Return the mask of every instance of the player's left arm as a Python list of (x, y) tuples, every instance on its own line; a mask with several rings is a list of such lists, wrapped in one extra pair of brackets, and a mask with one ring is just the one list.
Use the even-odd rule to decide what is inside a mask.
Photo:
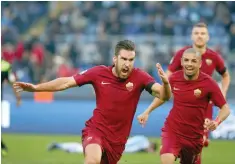
[(218, 115), (215, 120), (211, 121), (208, 121), (206, 124), (205, 122), (207, 130), (212, 130), (212, 131), (216, 129), (218, 125), (226, 119), (230, 114), (230, 110), (228, 105), (219, 87), (215, 81), (213, 80), (211, 80), (210, 87), (210, 98), (214, 103), (216, 106), (220, 108)]
[(226, 96), (230, 83), (230, 75), (225, 65), (224, 61), (220, 55), (218, 55), (217, 58), (216, 68), (217, 72), (221, 75), (222, 79), (221, 81), (222, 85), (222, 86), (221, 90), (225, 98), (226, 98)]

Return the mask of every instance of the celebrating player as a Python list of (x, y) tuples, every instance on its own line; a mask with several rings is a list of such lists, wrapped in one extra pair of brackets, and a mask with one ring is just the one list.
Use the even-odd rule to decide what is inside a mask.
[[(204, 127), (208, 130), (215, 130), (217, 126), (229, 116), (230, 112), (229, 108), (223, 95), (216, 82), (208, 75), (200, 71), (200, 68), (202, 64), (201, 56), (197, 50), (190, 48), (185, 50), (181, 59), (181, 63), (183, 70), (178, 71), (174, 73), (170, 76), (169, 80), (173, 93), (174, 100), (173, 103), (173, 107), (170, 112), (166, 120), (162, 129), (162, 147), (160, 152), (161, 156), (161, 162), (164, 164), (173, 164), (176, 157), (180, 157), (182, 164), (195, 164), (197, 160), (203, 146), (203, 141)], [(210, 99), (217, 106), (221, 109), (216, 119), (212, 121), (205, 122), (205, 116)], [(139, 117), (139, 123), (144, 124), (143, 120)]]
[(129, 135), (133, 119), (141, 93), (145, 89), (153, 95), (158, 97), (163, 101), (169, 100), (171, 95), (171, 91), (166, 74), (164, 72), (159, 64), (156, 65), (160, 77), (163, 83), (162, 85), (158, 84), (149, 74), (134, 67), (135, 53), (135, 46), (133, 42), (128, 40), (125, 40), (118, 43), (115, 48), (115, 53), (113, 60), (114, 65), (109, 67), (103, 66), (96, 66), (72, 77), (59, 78), (49, 82), (36, 85), (26, 83), (18, 82), (14, 84), (15, 90), (20, 91), (39, 92), (44, 91), (51, 92), (64, 90), (69, 88), (86, 84), (92, 84), (95, 90), (96, 96), (96, 104), (97, 106), (93, 113), (93, 116), (86, 122), (85, 127), (82, 132), (82, 141), (85, 157), (85, 164), (95, 164), (99, 163), (106, 164), (116, 164), (119, 160), (125, 148), (125, 144)]
[[(209, 35), (207, 27), (207, 25), (203, 23), (199, 23), (193, 26), (191, 37), (193, 44), (192, 46), (187, 46), (176, 52), (176, 53), (169, 65), (168, 70), (166, 73), (169, 76), (174, 72), (182, 69), (181, 63), (181, 59), (183, 54), (185, 50), (189, 48), (193, 48), (201, 54), (202, 54), (202, 62), (201, 71), (211, 76), (215, 70), (221, 75), (222, 79), (222, 86), (221, 90), (225, 98), (230, 84), (230, 76), (228, 71), (225, 66), (224, 61), (219, 54), (208, 48), (207, 47), (207, 43), (209, 40)], [(149, 113), (156, 108), (163, 104), (163, 103), (164, 102), (157, 98), (155, 98), (151, 105), (147, 108), (148, 113)], [(212, 119), (212, 117), (213, 105), (211, 101), (208, 106), (207, 115), (206, 113), (205, 119)], [(210, 133), (205, 131), (204, 138), (204, 146), (208, 146), (209, 142), (208, 138)], [(148, 117), (147, 113), (143, 113), (140, 117), (142, 117), (143, 120), (147, 121)], [(197, 164), (201, 163), (199, 159)]]

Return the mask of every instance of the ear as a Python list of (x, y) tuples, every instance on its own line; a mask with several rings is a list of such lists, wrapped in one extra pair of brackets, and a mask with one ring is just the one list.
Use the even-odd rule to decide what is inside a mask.
[(181, 59), (181, 65), (183, 68), (183, 56)]
[(207, 43), (210, 39), (210, 37), (208, 32)]
[(191, 40), (193, 43), (193, 28), (191, 31)]
[(117, 56), (115, 54), (113, 57), (113, 64), (115, 64), (117, 60)]

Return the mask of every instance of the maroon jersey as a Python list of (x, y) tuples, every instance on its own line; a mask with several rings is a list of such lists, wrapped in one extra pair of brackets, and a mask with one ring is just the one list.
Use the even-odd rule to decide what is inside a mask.
[(169, 80), (172, 90), (174, 98), (173, 103), (173, 107), (168, 116), (165, 123), (163, 130), (165, 129), (172, 131), (181, 136), (188, 138), (202, 138), (204, 130), (203, 125), (206, 112), (209, 101), (212, 100), (217, 107), (221, 108), (226, 102), (217, 84), (211, 77), (204, 73), (200, 72), (199, 76), (197, 80), (186, 80), (184, 77), (184, 72), (181, 70), (174, 73), (170, 76)]
[(74, 78), (78, 86), (81, 86), (85, 84), (92, 84), (95, 90), (96, 96), (96, 108), (93, 113), (93, 115), (86, 123), (86, 127), (95, 128), (100, 130), (109, 142), (116, 144), (125, 144), (130, 132), (133, 119), (141, 93), (145, 89), (150, 92), (151, 86), (156, 82), (150, 75), (139, 69), (134, 68), (127, 80), (122, 80), (112, 74), (112, 67), (100, 66), (96, 66), (80, 74), (75, 75)]
[[(226, 69), (224, 62), (224, 61), (218, 53), (208, 48), (207, 48), (205, 53), (202, 56), (202, 65), (200, 70), (205, 73), (211, 76), (213, 76), (212, 75), (215, 69), (221, 75), (225, 73)], [(192, 46), (187, 46), (176, 52), (176, 53), (169, 65), (168, 68), (169, 71), (174, 72), (182, 69), (181, 62), (181, 58), (185, 50), (189, 48), (192, 48)]]

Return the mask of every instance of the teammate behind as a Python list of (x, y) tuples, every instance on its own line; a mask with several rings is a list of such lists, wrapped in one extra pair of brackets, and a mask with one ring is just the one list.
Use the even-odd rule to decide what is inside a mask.
[[(181, 63), (183, 70), (178, 71), (174, 73), (170, 76), (169, 80), (172, 90), (174, 99), (173, 102), (173, 107), (170, 112), (166, 120), (162, 129), (162, 147), (160, 152), (161, 156), (161, 160), (162, 164), (173, 164), (176, 158), (180, 156), (181, 164), (195, 164), (202, 149), (203, 145), (203, 141), (204, 127), (208, 130), (215, 130), (220, 123), (226, 119), (229, 115), (230, 111), (223, 95), (216, 82), (208, 75), (200, 71), (200, 68), (202, 64), (201, 55), (194, 48), (190, 48), (185, 50), (181, 59)], [(207, 107), (211, 99), (220, 109), (219, 113), (216, 119), (212, 121), (205, 122), (205, 116), (208, 109)], [(144, 123), (142, 118), (138, 117), (140, 123), (143, 124)], [(147, 109), (145, 113), (149, 114)]]
[[(187, 46), (183, 48), (176, 52), (176, 53), (169, 65), (166, 73), (169, 77), (172, 73), (182, 69), (181, 63), (181, 59), (184, 52), (186, 50), (189, 48), (194, 48), (194, 49), (202, 54), (202, 65), (200, 69), (203, 72), (211, 76), (215, 70), (221, 75), (222, 79), (222, 86), (221, 90), (225, 98), (230, 84), (230, 76), (228, 71), (220, 54), (217, 53), (207, 47), (207, 43), (209, 40), (209, 34), (208, 29), (206, 24), (202, 23), (198, 23), (193, 26), (191, 37), (193, 44), (192, 46)], [(155, 98), (149, 107), (147, 108), (149, 112), (150, 112), (164, 103), (159, 98)], [(213, 114), (213, 104), (211, 101), (208, 106), (207, 115), (206, 113), (205, 119), (210, 119), (211, 121)], [(209, 132), (205, 132), (204, 137), (204, 146), (208, 146), (209, 142)], [(148, 114), (147, 116), (144, 112), (141, 117), (148, 119)], [(199, 159), (197, 164), (201, 163)]]
[[(136, 135), (138, 136), (135, 136), (128, 138), (127, 143), (126, 142), (124, 153), (135, 153), (140, 152), (151, 153), (155, 153), (157, 149), (157, 143), (153, 142), (151, 142), (147, 137), (140, 135)], [(48, 151), (57, 150), (61, 150), (70, 153), (83, 153), (83, 147), (81, 143), (75, 142), (70, 142), (58, 143), (52, 142), (48, 147)]]
[(171, 91), (167, 77), (159, 64), (156, 65), (160, 77), (163, 83), (163, 85), (158, 84), (149, 74), (134, 67), (135, 53), (135, 46), (133, 42), (128, 40), (124, 40), (117, 43), (113, 60), (114, 65), (109, 67), (103, 66), (97, 66), (72, 77), (59, 78), (49, 82), (36, 85), (20, 82), (15, 83), (14, 86), (17, 91), (41, 92), (44, 91), (50, 92), (61, 91), (70, 88), (87, 84), (92, 84), (96, 94), (96, 108), (93, 113), (93, 116), (86, 122), (85, 127), (82, 132), (82, 141), (85, 157), (85, 164), (95, 164), (99, 163), (106, 164), (106, 163), (115, 164), (119, 161), (125, 148), (125, 145), (129, 136), (133, 119), (141, 93), (145, 89), (151, 94), (159, 97), (163, 101), (169, 100), (171, 95)]

